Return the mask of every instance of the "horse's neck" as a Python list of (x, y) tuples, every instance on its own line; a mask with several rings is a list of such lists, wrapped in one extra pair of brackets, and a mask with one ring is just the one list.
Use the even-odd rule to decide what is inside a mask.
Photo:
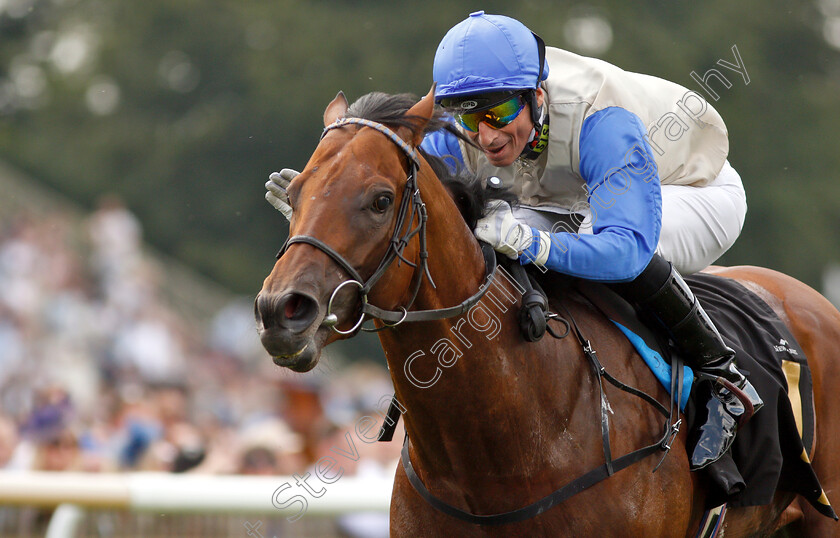
[[(573, 409), (572, 394), (561, 387), (572, 385), (574, 369), (556, 371), (548, 365), (569, 353), (567, 343), (548, 338), (536, 343), (525, 343), (519, 332), (517, 317), (520, 292), (501, 269), (488, 293), (469, 313), (441, 321), (406, 325), (380, 334), (398, 399), (406, 408), (405, 422), (414, 450), (423, 465), (438, 466), (441, 472), (469, 475), (501, 462), (510, 470), (517, 467), (516, 461), (528, 457), (527, 444), (512, 440), (513, 436), (537, 427), (549, 435), (556, 434), (568, 421), (562, 415), (564, 409)], [(415, 306), (418, 310), (455, 306), (477, 291), (485, 277), (483, 256), (469, 229), (461, 222), (451, 223), (452, 208), (429, 207), (429, 266), (436, 288), (424, 283)], [(478, 438), (487, 444), (478, 455), (474, 443)], [(550, 409), (543, 405), (549, 398), (553, 404)], [(482, 454), (493, 454), (493, 458), (484, 458)], [(545, 426), (553, 421), (556, 426)]]
[[(572, 436), (578, 417), (573, 417), (579, 399), (588, 399), (587, 408), (596, 413), (596, 399), (592, 397), (592, 380), (585, 368), (585, 363), (574, 356), (579, 352), (571, 340), (559, 341), (547, 337), (536, 343), (525, 342), (519, 332), (515, 307), (508, 306), (505, 314), (493, 300), (482, 300), (473, 312), (452, 319), (407, 326), (381, 335), (397, 398), (406, 410), (404, 417), (406, 430), (411, 440), (415, 466), (435, 476), (448, 477), (460, 483), (468, 482), (478, 475), (526, 477), (538, 473), (548, 459), (562, 460), (574, 456), (571, 450), (563, 452), (562, 442), (547, 449), (540, 444), (564, 438), (576, 446), (581, 446)], [(515, 293), (515, 288), (506, 286), (507, 293)], [(593, 417), (586, 425), (597, 422)]]

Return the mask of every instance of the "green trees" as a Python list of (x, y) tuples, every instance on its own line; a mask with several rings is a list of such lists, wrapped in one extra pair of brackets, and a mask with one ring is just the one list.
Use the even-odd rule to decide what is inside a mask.
[[(438, 40), (469, 10), (440, 0), (407, 5), (353, 1), (273, 2), (205, 0), (106, 2), (95, 0), (12, 0), (0, 3), (0, 156), (90, 207), (102, 192), (118, 192), (143, 221), (146, 236), (158, 247), (239, 292), (256, 293), (286, 233), (285, 222), (263, 199), (263, 184), (269, 172), (285, 167), (302, 168), (319, 137), (323, 107), (342, 88), (352, 100), (369, 91), (425, 93), (431, 84), (431, 62)], [(818, 285), (822, 266), (840, 257), (840, 245), (833, 238), (840, 202), (838, 127), (834, 118), (840, 117), (840, 53), (825, 40), (840, 9), (830, 0), (818, 4), (779, 1), (682, 3), (605, 1), (588, 6), (534, 0), (520, 3), (485, 2), (485, 10), (519, 17), (550, 44), (574, 49), (589, 44), (568, 26), (589, 15), (606, 22), (612, 37), (600, 57), (631, 70), (664, 77), (697, 90), (691, 71), (702, 75), (720, 59), (732, 60), (731, 46), (737, 45), (750, 78), (748, 86), (736, 77), (713, 104), (722, 114), (731, 132), (731, 161), (745, 181), (750, 207), (743, 236), (721, 262), (771, 266)], [(588, 25), (587, 32), (604, 32), (603, 24)]]

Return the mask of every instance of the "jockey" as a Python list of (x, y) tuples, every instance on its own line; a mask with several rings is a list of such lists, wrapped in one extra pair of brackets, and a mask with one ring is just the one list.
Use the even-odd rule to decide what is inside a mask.
[[(472, 172), (491, 178), (516, 193), (521, 204), (514, 209), (500, 202), (478, 224), (474, 234), (511, 258), (584, 279), (604, 282), (664, 329), (700, 379), (724, 378), (743, 390), (757, 410), (763, 403), (749, 381), (735, 368), (734, 355), (677, 271), (692, 273), (710, 265), (732, 245), (741, 231), (746, 211), (745, 193), (738, 173), (728, 164), (728, 133), (721, 117), (701, 96), (667, 80), (628, 72), (605, 62), (549, 47), (518, 20), (478, 11), (451, 29), (442, 39), (434, 58), (435, 101), (451, 113), (463, 133), (476, 144), (472, 147), (443, 130), (428, 134), (421, 147), (431, 154), (455, 159)], [(741, 402), (717, 383), (704, 409), (698, 406), (698, 424), (691, 459), (692, 469), (703, 468), (725, 454), (734, 439), (737, 417), (745, 411)]]

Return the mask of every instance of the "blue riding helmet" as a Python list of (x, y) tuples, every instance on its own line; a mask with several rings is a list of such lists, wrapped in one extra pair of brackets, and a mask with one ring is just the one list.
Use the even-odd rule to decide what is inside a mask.
[(548, 65), (544, 63), (540, 48), (541, 40), (519, 21), (505, 16), (487, 15), (482, 10), (471, 14), (468, 18), (450, 29), (439, 44), (434, 58), (433, 77), (436, 83), (435, 101), (439, 103), (441, 99), (476, 94), (537, 88), (539, 82), (547, 78), (549, 71)]

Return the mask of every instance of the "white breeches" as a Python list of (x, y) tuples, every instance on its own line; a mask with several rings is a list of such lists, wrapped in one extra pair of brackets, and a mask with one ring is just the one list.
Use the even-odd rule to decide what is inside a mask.
[(657, 253), (674, 264), (680, 273), (687, 275), (698, 271), (713, 263), (732, 246), (742, 230), (747, 209), (746, 197), (740, 176), (726, 160), (720, 173), (711, 183), (701, 188), (679, 185), (662, 185), (662, 228)]
[[(702, 187), (678, 185), (662, 185), (662, 225), (659, 243), (656, 252), (674, 265), (681, 274), (687, 275), (698, 271), (713, 263), (732, 246), (742, 230), (747, 209), (746, 197), (740, 176), (726, 160), (721, 171), (713, 181)], [(514, 215), (519, 219), (538, 229), (549, 231), (557, 220), (557, 213), (546, 208), (519, 207), (514, 209)], [(591, 228), (585, 222), (578, 233), (591, 233)]]

